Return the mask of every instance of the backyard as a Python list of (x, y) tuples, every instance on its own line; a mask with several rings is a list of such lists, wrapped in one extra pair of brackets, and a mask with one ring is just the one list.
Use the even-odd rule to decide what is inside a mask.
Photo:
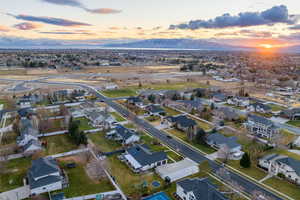
[(52, 155), (60, 153), (66, 152), (77, 149), (78, 147), (71, 139), (67, 134), (62, 134), (64, 135), (60, 135), (45, 137), (44, 137), (40, 140), (46, 144), (45, 146), (46, 146), (44, 151), (45, 155)]
[(99, 133), (93, 133), (88, 135), (88, 138), (95, 144), (98, 149), (104, 152), (111, 152), (120, 149), (122, 147), (121, 144), (118, 143), (112, 140), (107, 140), (109, 139), (105, 138), (105, 133), (101, 132), (97, 132)]
[(300, 127), (300, 120), (294, 120), (286, 122), (288, 124), (296, 127)]
[(79, 121), (80, 123), (79, 127), (80, 131), (90, 130), (94, 128), (90, 125), (89, 126), (89, 121), (88, 119), (84, 117), (79, 117), (81, 118), (76, 118), (76, 121)]

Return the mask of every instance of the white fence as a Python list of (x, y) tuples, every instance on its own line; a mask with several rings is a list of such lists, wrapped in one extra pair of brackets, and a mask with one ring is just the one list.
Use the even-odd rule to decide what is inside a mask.
[(80, 153), (89, 151), (89, 149), (87, 148), (83, 149), (80, 149), (71, 151), (58, 154), (48, 156), (48, 157), (57, 158), (67, 156), (78, 154)]
[(68, 130), (61, 130), (63, 131), (58, 131), (54, 132), (46, 133), (39, 134), (38, 137), (44, 137), (49, 136), (62, 135), (68, 133)]
[(100, 195), (105, 197), (106, 196), (111, 195), (115, 195), (120, 193), (116, 190), (115, 191), (111, 191), (102, 193), (87, 195), (76, 197), (64, 199), (65, 200), (83, 200), (96, 199), (97, 195)]

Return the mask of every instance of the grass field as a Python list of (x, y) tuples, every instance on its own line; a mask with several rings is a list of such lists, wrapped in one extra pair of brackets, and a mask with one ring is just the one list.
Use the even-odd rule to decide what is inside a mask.
[(149, 148), (153, 151), (163, 151), (168, 150), (168, 148), (160, 143), (158, 140), (144, 133), (142, 133), (141, 136), (141, 142), (149, 146)]
[(108, 178), (104, 179), (102, 179), (96, 182), (90, 179), (86, 173), (83, 165), (77, 163), (77, 164), (76, 168), (70, 169), (65, 169), (66, 172), (69, 178), (69, 187), (66, 188), (61, 191), (64, 192), (66, 197), (68, 198), (85, 195), (99, 193), (104, 192), (111, 191), (115, 189), (111, 183), (110, 182)]
[(288, 121), (287, 124), (297, 127), (300, 127), (300, 120), (295, 120), (291, 121)]
[(276, 112), (286, 109), (285, 107), (275, 104), (271, 103), (266, 105), (270, 106), (273, 112)]
[(171, 151), (167, 151), (167, 152), (168, 157), (172, 158), (170, 159), (173, 160), (177, 162), (182, 160), (183, 158), (183, 157), (170, 150)]
[(125, 89), (109, 90), (101, 91), (101, 93), (108, 97), (113, 98), (122, 97), (131, 96), (135, 96), (137, 95), (136, 90), (128, 88), (123, 88)]
[(300, 191), (299, 187), (294, 184), (288, 182), (284, 180), (280, 180), (274, 177), (273, 177), (269, 179), (268, 179), (262, 183), (264, 183), (270, 186), (276, 190), (285, 194), (295, 199), (299, 199), (300, 195)]
[(167, 115), (168, 116), (172, 116), (181, 114), (181, 112), (180, 112), (168, 107), (164, 107), (163, 109), (164, 109)]
[(80, 121), (79, 129), (82, 131), (93, 129), (93, 128), (90, 124), (89, 126), (89, 121), (88, 119), (84, 117), (79, 117), (81, 118), (76, 118), (76, 121)]
[(77, 149), (78, 147), (71, 139), (67, 134), (63, 134), (65, 135), (60, 135), (45, 137), (44, 137), (40, 140), (47, 142), (47, 146), (45, 149), (45, 154), (47, 155), (51, 155), (66, 152)]
[(23, 178), (25, 178), (27, 171), (31, 165), (31, 159), (27, 158), (18, 158), (20, 159), (15, 159), (7, 162), (5, 165), (6, 171), (8, 172), (4, 172), (2, 171), (0, 175), (0, 193), (6, 191), (10, 190), (23, 186)]
[(142, 87), (135, 86), (127, 87), (135, 90), (144, 89), (161, 90), (181, 90), (191, 88), (206, 88), (209, 86), (201, 83), (191, 82), (172, 82), (170, 83), (164, 83), (150, 84), (142, 85)]
[(205, 122), (192, 117), (190, 117), (196, 121), (199, 127), (206, 131), (210, 130), (214, 127), (213, 126)]
[(121, 115), (116, 112), (111, 112), (110, 114), (115, 118), (117, 122), (122, 122), (127, 120), (121, 116)]
[(114, 151), (121, 148), (122, 147), (121, 144), (118, 143), (112, 140), (109, 140), (105, 138), (105, 133), (99, 132), (100, 133), (89, 134), (88, 137), (97, 147), (100, 150), (104, 152), (109, 152)]
[(178, 138), (188, 143), (189, 143), (200, 150), (208, 154), (215, 153), (213, 152), (217, 151), (207, 145), (198, 144), (194, 142), (190, 142), (187, 137), (185, 133), (179, 130), (175, 129), (171, 129), (166, 131), (169, 133), (171, 134), (169, 135), (173, 135)]

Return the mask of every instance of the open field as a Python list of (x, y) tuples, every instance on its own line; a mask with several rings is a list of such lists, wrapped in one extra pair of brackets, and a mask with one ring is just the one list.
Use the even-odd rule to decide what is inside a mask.
[(288, 121), (287, 124), (297, 127), (300, 127), (300, 120), (295, 120), (291, 121)]
[(181, 114), (181, 112), (180, 112), (168, 107), (163, 107), (164, 111), (166, 112), (167, 116), (173, 116)]
[(108, 97), (112, 98), (123, 97), (132, 96), (136, 96), (137, 94), (135, 90), (131, 89), (118, 89), (114, 90), (109, 90), (101, 91), (101, 93)]
[(116, 112), (111, 112), (113, 113), (110, 113), (115, 119), (117, 122), (122, 122), (127, 120), (121, 116), (121, 115)]
[(101, 132), (96, 133), (90, 134), (89, 133), (88, 137), (96, 146), (98, 149), (104, 152), (111, 152), (120, 149), (122, 147), (121, 144), (118, 143), (112, 140), (109, 140), (105, 138), (105, 133)]

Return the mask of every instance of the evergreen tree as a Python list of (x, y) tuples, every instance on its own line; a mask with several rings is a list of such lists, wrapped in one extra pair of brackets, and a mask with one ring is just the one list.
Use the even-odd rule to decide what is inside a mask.
[(244, 168), (250, 168), (251, 166), (251, 162), (250, 157), (248, 153), (245, 153), (242, 157), (240, 161), (240, 166)]

